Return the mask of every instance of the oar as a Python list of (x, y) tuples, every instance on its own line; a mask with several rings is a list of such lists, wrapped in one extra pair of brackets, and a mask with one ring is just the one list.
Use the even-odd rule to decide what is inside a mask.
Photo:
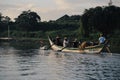
[(109, 44), (108, 46), (109, 41), (107, 40), (106, 40), (104, 48), (105, 47), (110, 54), (111, 52), (109, 48)]
[(61, 51), (67, 47), (63, 47), (61, 50), (57, 50), (57, 51)]
[(110, 49), (108, 48), (110, 47), (106, 47), (107, 51), (110, 53), (111, 53)]

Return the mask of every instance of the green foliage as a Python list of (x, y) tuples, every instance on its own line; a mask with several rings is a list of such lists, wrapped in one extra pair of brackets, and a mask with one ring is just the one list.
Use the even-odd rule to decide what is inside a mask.
[(42, 38), (40, 37), (44, 38), (45, 37), (45, 33), (42, 31), (36, 31), (32, 32), (20, 31), (11, 31), (11, 34), (9, 34), (13, 37), (18, 38), (22, 37), (33, 38)]
[(82, 16), (83, 25), (86, 31), (85, 30), (86, 35), (88, 35), (93, 32), (96, 31), (96, 30), (101, 32), (107, 35), (108, 34), (109, 34), (115, 30), (117, 28), (119, 28), (120, 24), (120, 17), (119, 19), (120, 15), (119, 16), (120, 12), (120, 8), (118, 7), (112, 6), (108, 6), (106, 7), (102, 7), (90, 8), (89, 10), (85, 10), (84, 14)]
[(24, 11), (18, 16), (19, 17), (15, 19), (15, 23), (17, 24), (17, 28), (18, 30), (29, 31), (34, 31), (35, 29), (35, 28), (40, 21), (41, 19), (39, 15), (35, 12), (33, 12), (29, 10), (28, 11)]
[(80, 38), (84, 38), (85, 32), (84, 28), (83, 27), (82, 21), (80, 19), (80, 26), (78, 30), (78, 35)]
[(53, 31), (47, 31), (46, 34), (47, 36), (51, 36), (56, 37), (58, 35), (62, 37), (69, 36), (69, 37), (73, 35), (74, 31), (70, 31), (63, 29), (64, 30), (59, 30), (55, 31), (57, 30)]
[(7, 16), (3, 16), (1, 12), (0, 15), (0, 34), (1, 32), (0, 37), (2, 33), (4, 33), (5, 30), (7, 30), (8, 26), (11, 21), (11, 19)]

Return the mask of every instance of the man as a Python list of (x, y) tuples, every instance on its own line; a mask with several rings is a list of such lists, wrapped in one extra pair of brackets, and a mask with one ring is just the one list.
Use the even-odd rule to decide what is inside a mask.
[(55, 42), (55, 44), (61, 46), (62, 45), (61, 42), (61, 38), (58, 36), (57, 35)]
[(75, 38), (73, 42), (73, 45), (71, 45), (75, 48), (77, 48), (79, 44), (79, 41), (78, 43), (77, 38)]
[(68, 45), (68, 41), (67, 37), (65, 37), (63, 43), (63, 47), (67, 47)]
[(104, 36), (103, 38), (103, 34), (100, 34), (99, 40), (99, 44), (103, 44), (105, 41), (106, 40)]

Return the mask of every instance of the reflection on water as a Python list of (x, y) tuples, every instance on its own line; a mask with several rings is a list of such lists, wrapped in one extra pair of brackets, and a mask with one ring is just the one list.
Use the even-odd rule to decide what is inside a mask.
[(55, 52), (51, 50), (42, 50), (35, 48), (31, 49), (22, 49), (25, 47), (19, 48), (19, 49), (10, 45), (6, 45), (8, 46), (0, 46), (0, 80), (120, 80), (120, 54), (112, 54), (112, 55), (108, 53), (98, 54), (79, 54), (69, 53)]

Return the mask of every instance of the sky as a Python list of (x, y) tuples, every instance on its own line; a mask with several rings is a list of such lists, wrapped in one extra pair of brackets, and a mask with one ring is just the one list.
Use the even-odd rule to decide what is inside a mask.
[[(41, 17), (41, 21), (44, 21), (55, 20), (61, 17), (66, 14), (70, 16), (73, 15), (79, 15), (83, 14), (84, 10), (86, 9), (93, 8), (97, 6), (108, 6), (108, 2), (111, 0), (0, 0), (0, 14), (1, 12), (3, 16), (8, 16), (13, 20), (19, 16), (22, 12), (23, 11), (25, 11), (30, 10), (35, 12)], [(113, 5), (118, 6), (120, 7), (120, 0), (112, 0), (113, 4)]]

